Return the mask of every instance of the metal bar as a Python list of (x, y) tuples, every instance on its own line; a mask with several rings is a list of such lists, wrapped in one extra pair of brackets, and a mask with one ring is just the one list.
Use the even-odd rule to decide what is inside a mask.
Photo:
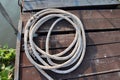
[(18, 4), (20, 7), (21, 13), (23, 9), (23, 0), (18, 0)]
[(17, 39), (16, 48), (16, 53), (15, 66), (14, 79), (15, 80), (19, 80), (20, 79), (19, 76), (20, 78), (19, 72), (19, 68), (20, 64), (19, 66), (20, 62), (20, 53), (21, 43), (21, 39), (22, 25), (22, 20), (21, 19), (19, 20), (18, 29)]
[[(116, 0), (107, 0), (103, 1), (99, 0), (91, 0), (93, 1), (89, 0), (67, 0), (69, 1), (64, 0), (55, 0), (57, 1), (53, 0), (24, 0), (24, 1), (23, 11), (29, 11), (27, 12), (40, 10), (46, 8), (52, 8), (50, 7), (55, 8), (60, 8), (64, 9), (68, 8), (66, 9), (70, 8), (70, 9), (74, 8), (74, 9), (78, 7), (79, 10), (81, 6), (82, 10), (84, 6), (85, 8), (83, 9), (86, 9), (86, 6), (88, 8), (92, 6), (93, 7), (97, 7), (101, 8), (99, 7), (106, 8), (112, 7), (112, 8), (120, 4), (120, 2)], [(30, 6), (31, 5), (27, 5), (28, 3), (31, 4), (32, 8), (28, 6)], [(93, 2), (92, 5), (89, 3)], [(59, 3), (56, 2), (58, 1)]]
[(15, 24), (14, 26), (13, 22), (10, 17), (1, 3), (0, 4), (0, 11), (1, 13), (5, 18), (11, 26), (15, 32), (16, 35), (18, 31), (17, 30), (15, 27)]

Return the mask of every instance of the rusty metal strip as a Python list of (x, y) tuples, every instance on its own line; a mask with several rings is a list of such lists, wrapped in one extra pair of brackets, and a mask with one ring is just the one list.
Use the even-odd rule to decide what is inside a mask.
[(17, 39), (16, 46), (16, 53), (15, 66), (14, 79), (15, 80), (19, 80), (19, 69), (20, 59), (20, 55), (21, 43), (21, 39), (22, 25), (22, 20), (21, 19), (19, 20), (18, 29)]

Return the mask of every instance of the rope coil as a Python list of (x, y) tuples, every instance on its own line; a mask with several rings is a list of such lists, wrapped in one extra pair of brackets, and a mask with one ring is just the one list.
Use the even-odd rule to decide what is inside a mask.
[[(46, 78), (50, 80), (55, 80), (52, 77), (47, 74), (44, 70), (50, 70), (56, 73), (63, 74), (69, 73), (76, 69), (81, 63), (84, 57), (86, 48), (86, 41), (85, 34), (82, 23), (81, 22), (76, 16), (70, 13), (63, 10), (57, 9), (46, 9), (37, 13), (30, 18), (27, 23), (25, 27), (24, 36), (24, 40), (25, 52), (27, 57), (30, 61)], [(53, 55), (49, 54), (49, 39), (52, 31), (54, 27), (59, 21), (63, 20), (63, 19), (67, 21), (74, 27), (76, 31), (74, 39), (70, 45), (63, 51), (59, 53)], [(53, 18), (57, 18), (53, 23), (49, 29), (48, 33), (47, 34), (45, 46), (45, 51), (44, 51), (35, 44), (33, 40), (33, 37), (35, 33), (41, 26), (44, 23)], [(65, 54), (69, 51), (71, 50), (72, 48), (72, 52), (69, 55), (63, 56)], [(60, 61), (64, 61), (63, 63), (59, 63), (53, 62), (53, 60)], [(64, 70), (60, 69), (70, 66), (72, 65), (73, 66)], [(41, 64), (35, 61), (34, 57), (38, 60)], [(43, 60), (46, 58), (47, 61)], [(31, 48), (28, 48), (29, 47)], [(74, 64), (75, 63), (77, 64)]]

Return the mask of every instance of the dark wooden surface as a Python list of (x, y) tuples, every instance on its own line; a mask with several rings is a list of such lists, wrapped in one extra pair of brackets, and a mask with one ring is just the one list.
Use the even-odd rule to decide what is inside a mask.
[[(111, 9), (107, 10), (67, 10), (70, 12), (74, 14), (79, 17), (82, 21), (84, 25), (86, 33), (87, 45), (87, 47), (85, 57), (81, 65), (74, 71), (68, 74), (64, 75), (57, 74), (50, 71), (45, 71), (49, 74), (56, 80), (62, 80), (60, 79), (67, 80), (120, 80), (120, 13), (119, 15), (120, 11), (119, 9), (109, 10)], [(70, 24), (65, 21), (61, 21), (63, 22), (57, 24), (56, 28), (54, 28), (53, 32), (50, 38), (50, 50), (51, 54), (56, 54), (54, 53), (60, 52), (66, 48), (72, 41), (73, 40), (75, 31), (74, 30)], [(19, 80), (47, 80), (44, 76), (37, 71), (34, 66), (30, 63), (25, 54), (23, 46), (24, 42), (23, 41), (24, 34), (23, 36), (24, 30), (24, 28), (27, 21), (35, 12), (31, 13), (29, 12), (27, 12), (22, 14), (23, 29), (21, 33), (22, 33), (21, 39), (20, 54), (20, 62), (19, 69), (20, 71), (19, 76)], [(52, 21), (48, 21), (41, 29), (37, 31), (38, 36), (34, 38), (34, 40), (39, 47), (43, 49), (45, 48), (45, 42), (46, 34)]]

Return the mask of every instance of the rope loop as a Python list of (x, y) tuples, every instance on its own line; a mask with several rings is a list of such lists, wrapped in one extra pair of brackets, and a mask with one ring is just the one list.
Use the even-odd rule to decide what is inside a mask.
[[(27, 57), (30, 61), (45, 77), (50, 80), (55, 80), (52, 77), (47, 74), (44, 70), (50, 70), (57, 73), (62, 74), (70, 73), (71, 72), (77, 68), (81, 63), (84, 57), (86, 48), (86, 41), (84, 29), (82, 23), (77, 16), (66, 11), (58, 9), (46, 9), (37, 13), (30, 18), (27, 23), (25, 27), (24, 36), (24, 40), (25, 52)], [(49, 39), (52, 31), (54, 27), (59, 21), (63, 20), (63, 19), (67, 21), (74, 27), (75, 31), (75, 36), (72, 42), (66, 49), (59, 53), (52, 55), (53, 54), (49, 54)], [(33, 37), (35, 33), (41, 26), (44, 23), (49, 20), (54, 18), (57, 18), (50, 27), (48, 32), (47, 34), (45, 46), (45, 51), (38, 47), (33, 40)], [(72, 50), (69, 55), (64, 56), (67, 52), (71, 50), (72, 48)], [(72, 64), (72, 67), (68, 68), (63, 70), (62, 68), (63, 68), (71, 66)], [(36, 63), (35, 57), (39, 62), (39, 64), (37, 61)], [(62, 61), (62, 63), (56, 63), (60, 61)], [(52, 61), (55, 60), (56, 62)]]

